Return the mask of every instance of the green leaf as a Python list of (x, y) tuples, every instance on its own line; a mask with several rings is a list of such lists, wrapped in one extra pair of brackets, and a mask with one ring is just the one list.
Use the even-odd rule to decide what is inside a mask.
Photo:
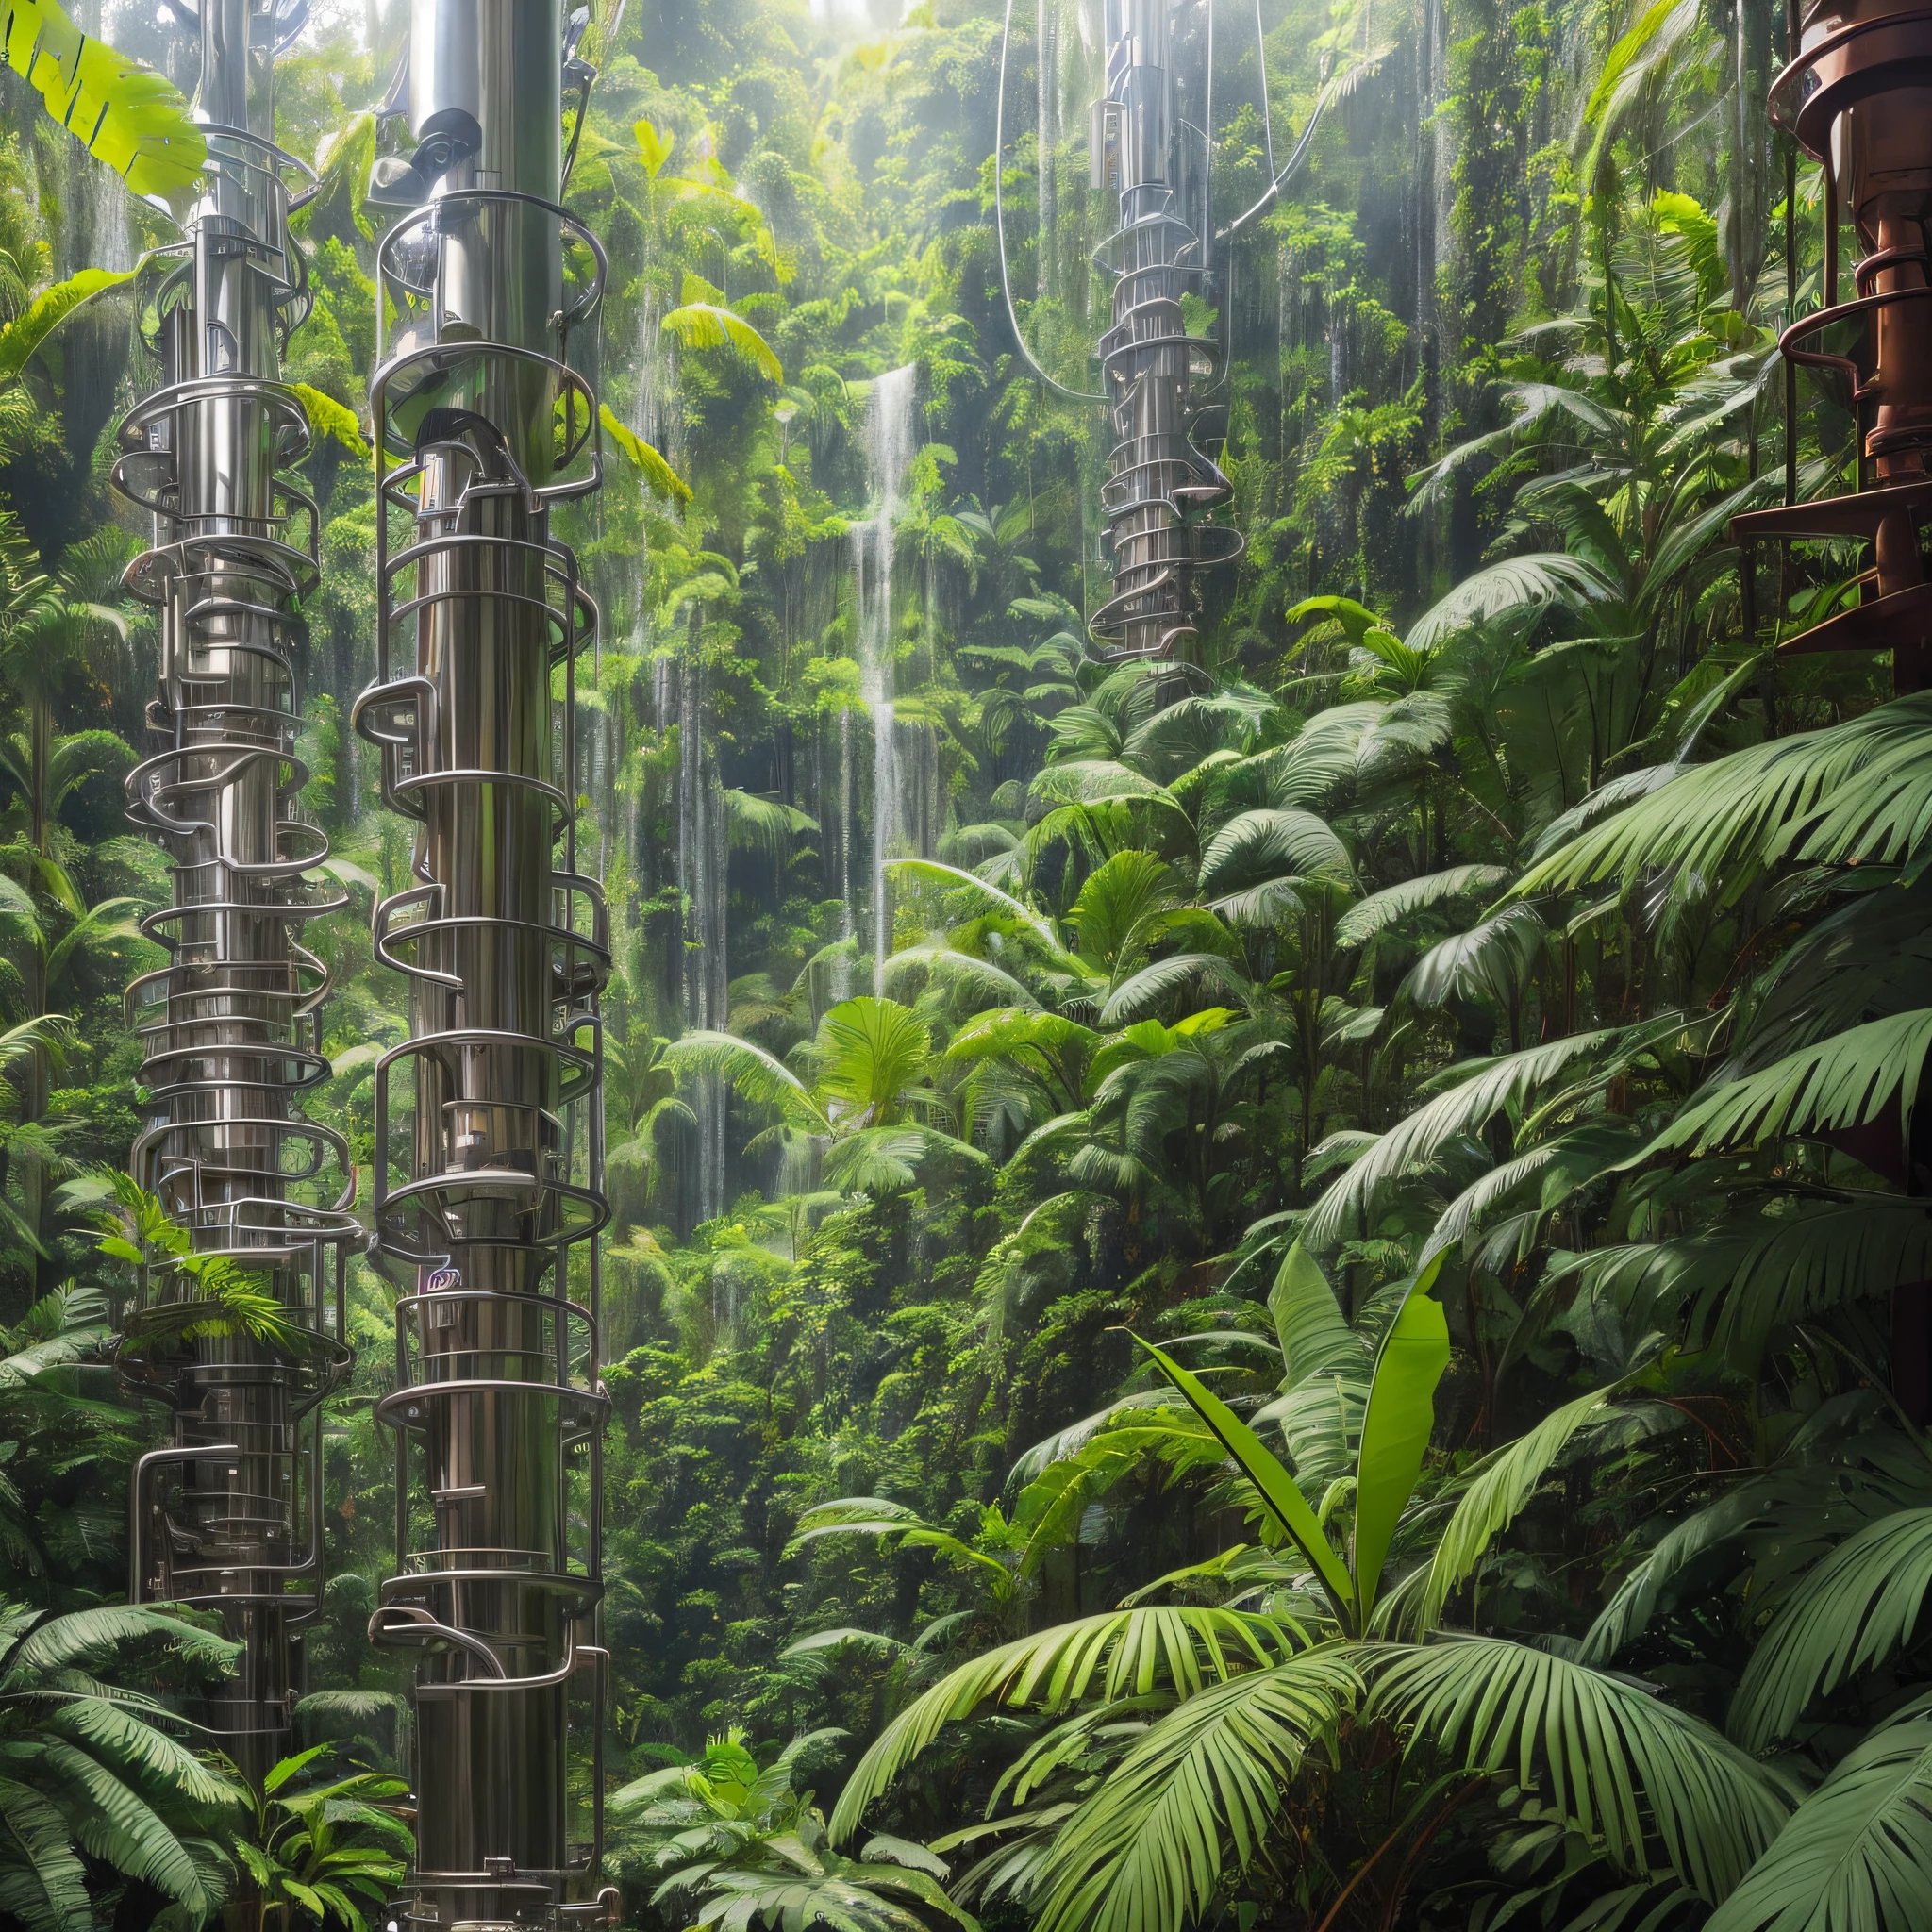
[(95, 157), (121, 175), (135, 194), (175, 196), (192, 187), (206, 161), (206, 142), (179, 92), (164, 77), (78, 29), (54, 0), (11, 0), (6, 22), (6, 58), (41, 92), (48, 112)]
[(1909, 1140), (1918, 1090), (1932, 1041), (1932, 1008), (1919, 1008), (1853, 1027), (1791, 1054), (1751, 1075), (1703, 1091), (1628, 1166), (1663, 1152), (1701, 1155), (1722, 1148), (1750, 1147), (1789, 1135), (1819, 1134), (1867, 1125), (1896, 1106), (1902, 1133)]
[(1324, 1274), (1297, 1241), (1285, 1256), (1270, 1291), (1268, 1303), (1284, 1360), (1283, 1390), (1292, 1390), (1309, 1379), (1337, 1374), (1360, 1375), (1368, 1367), (1364, 1342), (1348, 1323)]
[(1883, 1932), (1932, 1924), (1932, 1724), (1922, 1717), (1885, 1726), (1857, 1743), (1840, 1762), (1824, 1784), (1801, 1805), (1777, 1838), (1706, 1925), (1705, 1932)]
[(1345, 1627), (1355, 1624), (1356, 1591), (1348, 1573), (1333, 1550), (1295, 1481), (1252, 1429), (1196, 1377), (1158, 1347), (1135, 1336), (1137, 1341), (1219, 1439), (1300, 1552), (1313, 1567)]
[(1031, 1921), (1039, 1932), (1145, 1932), (1208, 1922), (1228, 1873), (1244, 1874), (1277, 1836), (1293, 1783), (1307, 1757), (1332, 1738), (1339, 1717), (1359, 1699), (1362, 1679), (1340, 1646), (1317, 1647), (1264, 1671), (1248, 1673), (1203, 1690), (1153, 1724), (1061, 1829), (1046, 1857), (1033, 1896), (1044, 1893)]
[(133, 271), (119, 272), (88, 267), (38, 293), (25, 310), (0, 331), (0, 377), (18, 377), (34, 352), (54, 329), (92, 298), (132, 280)]
[(302, 405), (312, 431), (318, 437), (328, 436), (356, 457), (368, 457), (370, 450), (354, 412), (334, 398), (306, 383), (296, 382), (289, 385)]
[(606, 403), (599, 405), (599, 419), (606, 431), (652, 489), (661, 496), (681, 504), (689, 504), (694, 496), (691, 489), (655, 447), (625, 426)]
[(1812, 1702), (1865, 1672), (1881, 1669), (1922, 1634), (1932, 1580), (1932, 1508), (1901, 1510), (1854, 1533), (1798, 1583), (1751, 1656), (1733, 1701), (1727, 1727), (1744, 1748), (1757, 1752), (1790, 1735)]
[(783, 384), (784, 375), (779, 358), (755, 327), (728, 308), (709, 302), (689, 302), (664, 314), (660, 326), (690, 348), (728, 348), (756, 367), (761, 375), (775, 384)]
[(1645, 1875), (1665, 1864), (1708, 1902), (1725, 1896), (1776, 1835), (1790, 1808), (1785, 1791), (1769, 1773), (1710, 1727), (1629, 1680), (1593, 1671), (1536, 1649), (1498, 1639), (1458, 1638), (1407, 1650), (1382, 1674), (1369, 1709), (1396, 1718), (1416, 1744), (1543, 1794), (1579, 1831), (1601, 1836), (1607, 1857), (1620, 1871)]
[(830, 1840), (840, 1843), (856, 1830), (865, 1810), (945, 1727), (989, 1706), (1056, 1713), (1093, 1694), (1109, 1701), (1124, 1696), (1144, 1696), (1163, 1685), (1185, 1698), (1246, 1668), (1266, 1669), (1285, 1659), (1293, 1646), (1293, 1628), (1279, 1619), (1212, 1607), (1155, 1607), (1111, 1611), (1049, 1628), (999, 1646), (956, 1670), (915, 1700), (889, 1723), (851, 1773), (829, 1823)]
[(1471, 1574), (1492, 1540), (1512, 1523), (1535, 1494), (1551, 1469), (1577, 1435), (1612, 1414), (1614, 1388), (1594, 1391), (1557, 1408), (1524, 1436), (1487, 1456), (1469, 1472), (1468, 1483), (1434, 1552), (1421, 1613), (1424, 1628), (1435, 1624), (1450, 1593)]
[(1415, 1277), (1384, 1341), (1374, 1371), (1357, 1455), (1354, 1551), (1356, 1591), (1364, 1624), (1373, 1608), (1389, 1548), (1418, 1477), (1434, 1425), (1433, 1395), (1451, 1357), (1446, 1315), (1430, 1293), (1443, 1259), (1440, 1254)]

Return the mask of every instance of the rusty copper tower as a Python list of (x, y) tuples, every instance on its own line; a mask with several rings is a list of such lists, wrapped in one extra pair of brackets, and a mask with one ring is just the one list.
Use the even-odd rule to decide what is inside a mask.
[[(1795, 56), (1770, 90), (1771, 122), (1823, 168), (1824, 194), (1824, 307), (1785, 328), (1780, 347), (1794, 365), (1840, 374), (1847, 380), (1858, 435), (1857, 492), (1739, 516), (1733, 531), (1740, 540), (1859, 538), (1874, 545), (1859, 606), (1828, 618), (1780, 646), (1784, 654), (1891, 651), (1895, 690), (1903, 694), (1932, 684), (1932, 594), (1921, 553), (1921, 532), (1932, 510), (1932, 278), (1928, 275), (1927, 220), (1932, 216), (1932, 14), (1888, 0), (1822, 0), (1797, 23)], [(1865, 251), (1852, 270), (1855, 296), (1839, 300), (1838, 238), (1848, 216)], [(1846, 349), (1827, 349), (1820, 340), (1840, 326), (1855, 339)]]
[[(1858, 602), (1781, 644), (1779, 655), (1890, 651), (1895, 695), (1932, 686), (1932, 591), (1922, 553), (1923, 528), (1932, 518), (1932, 12), (1889, 0), (1823, 0), (1791, 23), (1792, 58), (1770, 90), (1770, 120), (1823, 169), (1824, 250), (1822, 308), (1788, 324), (1779, 343), (1790, 366), (1833, 373), (1846, 380), (1857, 436), (1855, 492), (1740, 515), (1731, 526), (1739, 541), (1857, 538), (1873, 545)], [(1922, 1423), (1932, 1417), (1932, 1283), (1901, 1286), (1891, 1297), (1891, 1391), (1907, 1412)], [(1831, 1137), (1847, 1152), (1908, 1192), (1916, 1191), (1914, 1150), (1895, 1127)], [(1840, 301), (1839, 235), (1848, 216), (1864, 253), (1852, 270), (1855, 295)], [(1796, 389), (1787, 378), (1786, 496), (1796, 496)], [(1788, 287), (1795, 292), (1795, 228), (1787, 194)], [(1822, 341), (1836, 329), (1840, 347)]]

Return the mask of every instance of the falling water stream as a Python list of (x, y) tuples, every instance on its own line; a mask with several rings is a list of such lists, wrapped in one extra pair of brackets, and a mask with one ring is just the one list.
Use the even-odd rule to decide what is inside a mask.
[[(896, 724), (893, 701), (893, 631), (892, 592), (894, 537), (904, 482), (915, 449), (915, 367), (908, 365), (881, 375), (874, 384), (868, 416), (868, 450), (873, 517), (853, 529), (857, 620), (862, 696), (873, 722), (874, 749), (871, 905), (874, 956), (874, 991), (882, 991), (886, 962), (891, 951), (891, 926), (885, 872), (899, 832), (900, 809)], [(848, 924), (850, 928), (850, 865), (846, 867)]]

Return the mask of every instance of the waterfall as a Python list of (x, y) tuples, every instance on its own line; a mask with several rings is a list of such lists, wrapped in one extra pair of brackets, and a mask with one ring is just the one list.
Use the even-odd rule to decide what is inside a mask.
[(892, 940), (885, 870), (899, 828), (900, 810), (893, 689), (893, 643), (892, 585), (895, 529), (905, 477), (915, 448), (915, 367), (908, 365), (881, 375), (873, 385), (868, 419), (868, 452), (873, 517), (853, 528), (857, 621), (862, 695), (874, 724), (873, 846), (871, 902), (874, 953), (874, 991), (881, 991)]
[[(679, 731), (677, 817), (678, 877), (684, 899), (681, 1016), (688, 1030), (723, 1029), (728, 1010), (727, 912), (728, 891), (728, 823), (715, 761), (705, 741), (705, 688), (693, 628), (691, 655), (677, 668), (676, 713)], [(722, 1078), (707, 1072), (695, 1081), (697, 1158), (693, 1166), (695, 1221), (716, 1219), (724, 1210), (727, 1095)]]
[(1057, 289), (1056, 264), (1058, 231), (1056, 153), (1058, 145), (1058, 19), (1054, 0), (1038, 0), (1036, 52), (1038, 89), (1038, 269), (1040, 300), (1049, 300)]

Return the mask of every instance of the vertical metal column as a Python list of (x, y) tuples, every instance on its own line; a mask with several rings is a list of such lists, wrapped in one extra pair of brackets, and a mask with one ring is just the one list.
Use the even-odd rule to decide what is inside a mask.
[[(1902, 693), (1932, 686), (1932, 591), (1921, 555), (1922, 531), (1932, 519), (1932, 275), (1928, 275), (1928, 219), (1932, 219), (1932, 142), (1925, 129), (1932, 104), (1932, 14), (1893, 0), (1821, 0), (1804, 14), (1798, 56), (1772, 85), (1772, 122), (1824, 167), (1825, 240), (1824, 308), (1786, 326), (1780, 345), (1791, 363), (1835, 373), (1846, 380), (1858, 432), (1857, 493), (1743, 514), (1731, 523), (1738, 540), (1857, 537), (1873, 542), (1873, 567), (1859, 604), (1784, 642), (1780, 653), (1891, 650), (1895, 689)], [(1855, 299), (1838, 302), (1838, 230), (1848, 214), (1866, 253), (1854, 269)], [(1862, 339), (1842, 353), (1817, 345), (1816, 339), (1840, 324), (1855, 325)]]
[(328, 974), (300, 940), (307, 922), (344, 906), (305, 876), (327, 853), (326, 838), (298, 816), (295, 601), (316, 583), (316, 507), (287, 472), (308, 447), (305, 410), (279, 378), (285, 341), (309, 310), (304, 258), (287, 231), (291, 175), (308, 172), (273, 143), (273, 58), (307, 12), (306, 1), (202, 0), (199, 119), (208, 142), (205, 181), (180, 243), (153, 252), (141, 267), (141, 310), (155, 316), (161, 385), (122, 424), (113, 486), (153, 517), (153, 544), (127, 571), (127, 589), (159, 610), (159, 689), (147, 718), (158, 750), (128, 777), (129, 816), (171, 854), (174, 901), (143, 923), (171, 961), (128, 988), (128, 1021), (142, 1036), (149, 1115), (130, 1157), (133, 1173), (192, 1233), (195, 1249), (257, 1269), (286, 1309), (297, 1338), (286, 1348), (237, 1335), (186, 1341), (152, 1303), (129, 1315), (119, 1358), (125, 1378), (175, 1407), (175, 1443), (138, 1463), (131, 1494), (131, 1594), (215, 1607), (244, 1649), (235, 1680), (213, 1702), (211, 1720), (227, 1753), (257, 1781), (289, 1744), (290, 1629), (315, 1609), (321, 1572), (320, 1401), (349, 1366), (341, 1336), (341, 1244), (353, 1232), (353, 1172), (341, 1138), (303, 1117), (298, 1095), (329, 1074), (319, 1033)]
[[(1183, 656), (1195, 632), (1192, 578), (1198, 570), (1235, 562), (1245, 549), (1241, 534), (1208, 521), (1233, 494), (1225, 475), (1191, 440), (1200, 412), (1193, 385), (1217, 381), (1225, 353), (1217, 340), (1189, 334), (1181, 307), (1183, 292), (1202, 293), (1208, 273), (1212, 233), (1206, 132), (1183, 126), (1176, 110), (1174, 42), (1180, 0), (1106, 0), (1107, 92), (1094, 104), (1090, 159), (1094, 191), (1118, 194), (1119, 225), (1095, 258), (1112, 280), (1112, 324), (1098, 346), (1114, 438), (1101, 496), (1116, 594), (1091, 619), (1090, 629), (1120, 659)], [(1184, 133), (1203, 148), (1194, 209), (1187, 208)]]
[[(1829, 372), (1843, 380), (1857, 436), (1856, 492), (1740, 515), (1730, 525), (1737, 541), (1857, 538), (1872, 543), (1871, 568), (1860, 578), (1861, 601), (1779, 644), (1778, 654), (1890, 651), (1895, 693), (1932, 689), (1932, 589), (1923, 553), (1924, 532), (1932, 519), (1932, 11), (1894, 0), (1818, 0), (1801, 17), (1794, 58), (1770, 89), (1771, 122), (1823, 167), (1824, 192), (1824, 308), (1786, 326), (1779, 344), (1790, 364)], [(1891, 1296), (1891, 1391), (1907, 1414), (1922, 1422), (1932, 1415), (1932, 1283), (1902, 1284)], [(1858, 1158), (1912, 1192), (1916, 1162), (1908, 1138), (1858, 1147)], [(1855, 297), (1838, 300), (1839, 230), (1848, 214), (1865, 254), (1853, 269)], [(1835, 326), (1844, 331), (1841, 350), (1817, 341)], [(1796, 426), (1786, 429), (1794, 488)]]
[[(415, 0), (409, 61), (413, 160), (382, 177), (427, 198), (394, 225), (378, 254), (383, 354), (371, 391), (378, 449), (378, 681), (356, 704), (355, 727), (381, 751), (384, 799), (416, 824), (411, 884), (376, 908), (375, 950), (410, 984), (411, 1037), (377, 1066), (373, 1255), (408, 1289), (398, 1306), (397, 1388), (375, 1411), (397, 1433), (397, 1574), (383, 1585), (371, 1640), (417, 1651), (417, 1866), (399, 1923), (443, 1927), (558, 1927), (604, 1918), (617, 1894), (593, 1892), (601, 1832), (600, 1714), (608, 1658), (598, 1645), (600, 1441), (608, 1405), (598, 1376), (596, 1235), (608, 1215), (602, 1195), (600, 991), (609, 968), (603, 895), (574, 863), (574, 660), (594, 636), (596, 614), (569, 548), (550, 535), (551, 508), (602, 481), (595, 398), (568, 358), (601, 301), (604, 261), (595, 241), (558, 206), (562, 24), (558, 0)], [(570, 1786), (590, 1779), (589, 1832), (573, 1824)], [(572, 1299), (571, 1249), (588, 1241), (583, 1302)], [(406, 548), (390, 551), (391, 511), (414, 526)]]

